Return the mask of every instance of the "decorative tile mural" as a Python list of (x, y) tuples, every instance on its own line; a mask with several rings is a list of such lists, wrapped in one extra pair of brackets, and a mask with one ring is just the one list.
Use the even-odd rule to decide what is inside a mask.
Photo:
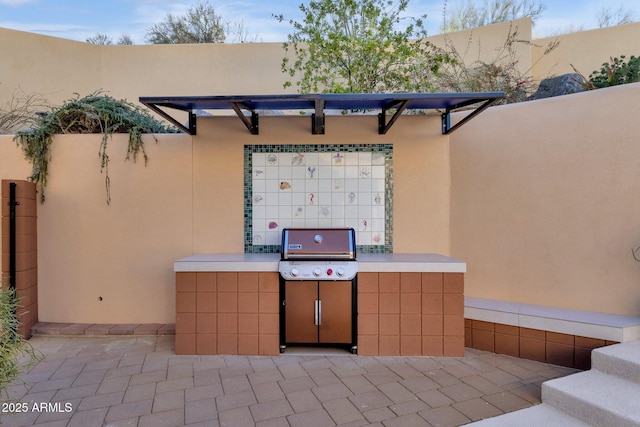
[(254, 253), (280, 252), (282, 228), (325, 227), (330, 228), (349, 227), (356, 229), (357, 251), (367, 253), (392, 252), (392, 144), (352, 144), (324, 145), (248, 145), (244, 146), (245, 178), (245, 252)]

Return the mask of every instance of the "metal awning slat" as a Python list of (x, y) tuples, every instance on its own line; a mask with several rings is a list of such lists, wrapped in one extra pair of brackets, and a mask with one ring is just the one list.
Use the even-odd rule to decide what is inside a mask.
[[(140, 97), (139, 101), (184, 131), (192, 135), (196, 134), (196, 119), (195, 110), (233, 110), (252, 134), (258, 134), (258, 111), (308, 111), (312, 113), (312, 134), (324, 134), (325, 126), (325, 110), (340, 110), (344, 111), (363, 110), (380, 110), (379, 133), (383, 134), (387, 132), (405, 110), (443, 110), (443, 134), (450, 133), (498, 100), (504, 97), (504, 92), (471, 92), (469, 93), (377, 93), (365, 94), (359, 93), (337, 94), (297, 94), (234, 96), (193, 96), (171, 97)], [(450, 113), (458, 109), (468, 107), (477, 104), (482, 104), (452, 128), (450, 124)], [(189, 112), (189, 123), (185, 125), (163, 109), (172, 109)], [(391, 109), (397, 109), (390, 120), (386, 123), (386, 112)], [(251, 118), (247, 117), (242, 110), (251, 111)]]

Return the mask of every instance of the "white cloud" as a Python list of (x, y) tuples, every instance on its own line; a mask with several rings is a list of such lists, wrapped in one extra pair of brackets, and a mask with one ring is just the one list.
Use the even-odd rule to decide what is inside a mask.
[(90, 30), (90, 27), (77, 25), (65, 24), (36, 23), (38, 22), (30, 23), (6, 22), (0, 22), (0, 27), (5, 28), (28, 32), (32, 32), (42, 34), (49, 34), (73, 32)]
[(164, 21), (167, 15), (170, 14), (176, 16), (184, 15), (191, 8), (196, 6), (198, 2), (194, 0), (190, 2), (172, 2), (152, 0), (140, 0), (134, 8), (134, 16), (131, 20), (132, 22), (152, 25)]
[(14, 6), (18, 6), (38, 1), (36, 0), (0, 0), (0, 5)]

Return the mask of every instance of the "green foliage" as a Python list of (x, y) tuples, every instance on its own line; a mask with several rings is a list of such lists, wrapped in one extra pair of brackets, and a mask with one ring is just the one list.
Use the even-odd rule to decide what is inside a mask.
[(33, 349), (29, 342), (23, 339), (18, 333), (18, 321), (14, 313), (19, 309), (19, 302), (15, 297), (15, 293), (12, 289), (5, 288), (0, 285), (0, 396), (4, 397), (1, 400), (5, 401), (9, 399), (7, 388), (19, 378), (20, 373), (30, 368), (41, 359), (41, 355)]
[(148, 133), (169, 133), (178, 132), (174, 128), (165, 126), (144, 110), (123, 100), (118, 100), (96, 92), (85, 97), (68, 100), (60, 107), (53, 108), (49, 113), (40, 115), (34, 127), (28, 130), (17, 132), (15, 139), (22, 148), (25, 155), (32, 163), (32, 173), (29, 179), (38, 185), (42, 202), (44, 201), (49, 165), (51, 158), (50, 148), (54, 134), (103, 134), (99, 154), (101, 162), (101, 172), (105, 172), (105, 183), (107, 194), (107, 203), (111, 202), (110, 191), (110, 180), (108, 172), (109, 157), (107, 153), (107, 144), (113, 133), (129, 133), (127, 160), (133, 157), (134, 163), (141, 152), (146, 165), (148, 159), (141, 135)]
[[(440, 76), (435, 83), (439, 90), (445, 92), (485, 92), (500, 91), (505, 92), (505, 97), (497, 103), (511, 103), (524, 101), (534, 90), (534, 83), (529, 70), (521, 70), (519, 66), (518, 45), (525, 44), (532, 44), (531, 41), (519, 39), (518, 27), (510, 26), (509, 32), (503, 45), (497, 50), (494, 57), (486, 61), (477, 60), (470, 64), (466, 64), (463, 55), (447, 38), (447, 53), (456, 60), (442, 67)], [(559, 45), (557, 41), (552, 41), (546, 46), (542, 56), (546, 56)], [(468, 38), (468, 47), (473, 44), (473, 34)]]
[(476, 1), (467, 0), (463, 3), (460, 3), (448, 13), (446, 11), (447, 2), (445, 0), (445, 5), (444, 22), (441, 28), (441, 32), (451, 32), (474, 28), (478, 27), (527, 17), (531, 18), (533, 22), (542, 14), (547, 6), (528, 0), (485, 0), (482, 6), (478, 5)]
[(605, 61), (599, 71), (592, 72), (589, 78), (588, 88), (600, 88), (636, 82), (640, 82), (640, 57), (631, 56), (627, 62), (624, 61), (625, 56), (621, 54), (620, 58), (610, 58), (611, 63)]
[[(429, 43), (420, 39), (426, 36), (422, 21), (423, 17), (417, 18), (403, 18), (403, 12), (407, 9), (408, 0), (319, 0), (299, 5), (303, 15), (302, 21), (288, 20), (294, 31), (283, 45), (286, 52), (293, 51), (293, 58), (284, 57), (280, 68), (288, 77), (285, 87), (296, 85), (300, 93), (319, 92), (341, 93), (348, 92), (366, 92), (370, 93), (426, 90), (424, 73), (437, 73), (442, 63), (449, 59), (444, 54)], [(275, 18), (282, 22), (285, 18), (280, 15)], [(404, 20), (408, 21), (408, 25), (402, 26)]]

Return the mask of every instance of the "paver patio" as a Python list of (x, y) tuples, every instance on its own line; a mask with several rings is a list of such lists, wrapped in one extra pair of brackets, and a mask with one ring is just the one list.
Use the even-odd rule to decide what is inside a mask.
[(410, 357), (363, 357), (342, 353), (318, 355), (289, 351), (281, 356), (179, 356), (174, 354), (174, 336), (111, 336), (107, 337), (65, 336), (34, 336), (30, 341), (46, 358), (21, 377), (24, 383), (10, 387), (10, 397), (28, 410), (24, 413), (2, 413), (2, 424), (8, 426), (86, 427), (99, 426), (275, 426), (359, 426), (364, 425), (391, 426), (456, 426), (540, 403), (540, 388), (543, 381), (577, 372), (572, 369), (467, 348), (464, 358)]

